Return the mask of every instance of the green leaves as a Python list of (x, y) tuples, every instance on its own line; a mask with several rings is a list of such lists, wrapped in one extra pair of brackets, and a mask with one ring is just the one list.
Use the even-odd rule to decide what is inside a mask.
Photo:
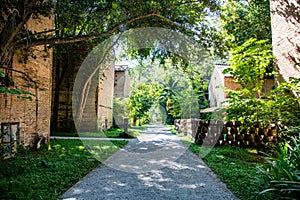
[(269, 193), (274, 194), (281, 199), (285, 198), (288, 199), (298, 199), (300, 192), (300, 170), (299, 166), (300, 154), (300, 139), (299, 141), (300, 133), (297, 137), (293, 137), (293, 138), (290, 144), (286, 142), (284, 145), (280, 145), (278, 151), (276, 152), (277, 158), (269, 158), (269, 163), (271, 164), (268, 168), (268, 170), (260, 170), (265, 176), (266, 181), (267, 185), (267, 189), (263, 190), (260, 194)]
[(130, 117), (134, 119), (135, 120), (139, 120), (144, 119), (146, 123), (148, 122), (149, 118), (149, 114), (148, 112), (154, 103), (158, 98), (160, 94), (160, 89), (159, 85), (155, 84), (151, 84), (141, 83), (140, 84), (133, 88), (129, 98), (129, 103)]
[(269, 66), (272, 66), (272, 61), (273, 57), (271, 49), (271, 45), (268, 45), (266, 40), (259, 40), (251, 38), (242, 45), (232, 50), (229, 62), (233, 70), (231, 72), (232, 75), (241, 86), (251, 91), (252, 93), (255, 92), (262, 93), (263, 78), (267, 77), (267, 72), (271, 70)]
[(32, 93), (24, 90), (20, 88), (13, 87), (14, 85), (14, 84), (11, 79), (4, 74), (1, 70), (1, 67), (0, 70), (0, 93), (10, 94), (11, 95), (15, 95), (17, 98), (29, 100), (31, 101), (35, 94)]
[(271, 45), (271, 29), (270, 8), (270, 4), (269, 0), (263, 0), (259, 1), (255, 0), (243, 1), (239, 1), (225, 0), (222, 7), (221, 14), (221, 26), (223, 30), (223, 35), (229, 48), (240, 46), (250, 38), (256, 38), (259, 40), (268, 40)]
[(231, 90), (227, 90), (229, 98), (228, 102), (230, 105), (227, 111), (228, 112), (227, 119), (240, 121), (250, 127), (259, 122), (263, 122), (265, 126), (273, 122), (273, 118), (267, 115), (269, 109), (268, 102), (264, 100), (265, 96), (263, 92), (263, 87), (266, 76), (268, 77), (273, 57), (270, 44), (269, 46), (266, 40), (259, 40), (251, 38), (241, 45), (232, 50), (230, 60), (231, 67), (222, 73), (230, 73), (239, 85), (241, 85), (241, 89), (236, 91)]

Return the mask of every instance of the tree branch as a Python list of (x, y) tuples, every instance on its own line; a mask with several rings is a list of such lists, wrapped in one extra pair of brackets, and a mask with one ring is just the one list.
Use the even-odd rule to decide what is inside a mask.
[(108, 30), (104, 32), (98, 34), (88, 35), (78, 35), (70, 37), (62, 38), (56, 37), (50, 38), (34, 39), (30, 40), (32, 41), (28, 44), (24, 42), (25, 41), (17, 43), (15, 47), (18, 49), (26, 45), (28, 47), (36, 46), (40, 45), (49, 44), (62, 44), (73, 43), (87, 40), (91, 40), (96, 39), (107, 36), (111, 36), (115, 32), (122, 26), (139, 20), (153, 16), (159, 17), (160, 18), (168, 22), (177, 25), (175, 26), (179, 26), (179, 25), (172, 21), (161, 15), (157, 14), (160, 11), (174, 7), (192, 3), (196, 3), (200, 1), (198, 0), (194, 1), (186, 1), (181, 3), (173, 4), (156, 9), (144, 15), (135, 16), (135, 17), (125, 20), (117, 24)]

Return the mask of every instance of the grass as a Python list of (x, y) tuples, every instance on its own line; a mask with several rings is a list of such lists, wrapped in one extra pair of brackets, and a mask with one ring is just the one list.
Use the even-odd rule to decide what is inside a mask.
[[(252, 149), (247, 149), (231, 146), (226, 146), (216, 147), (208, 149), (204, 147), (201, 147), (192, 142), (192, 140), (179, 134), (182, 138), (182, 142), (189, 147), (191, 151), (198, 155), (206, 151), (210, 151), (203, 159), (206, 164), (215, 172), (222, 182), (226, 183), (227, 187), (238, 197), (243, 200), (258, 200), (271, 199), (271, 196), (268, 194), (258, 194), (265, 188), (264, 175), (259, 172), (258, 167), (265, 169), (268, 165), (263, 158), (258, 155), (256, 150)], [(171, 128), (171, 132), (174, 134), (178, 133)]]
[[(0, 199), (56, 199), (68, 189), (85, 176), (90, 171), (100, 164), (100, 161), (94, 158), (92, 154), (87, 149), (81, 140), (51, 140), (51, 149), (48, 150), (45, 146), (39, 150), (34, 151), (22, 150), (13, 158), (9, 160), (1, 161), (0, 170)], [(107, 158), (127, 143), (127, 141), (91, 141), (93, 142), (88, 144), (93, 148), (101, 148), (102, 159)], [(111, 145), (112, 142), (115, 145)]]
[[(59, 136), (78, 137), (90, 137), (109, 138), (123, 138), (124, 130), (119, 128), (112, 128), (108, 130), (103, 132), (84, 132), (79, 134), (75, 132), (53, 132), (52, 131), (51, 136)], [(130, 127), (128, 130), (130, 137), (135, 138), (137, 137), (144, 128), (145, 127)]]

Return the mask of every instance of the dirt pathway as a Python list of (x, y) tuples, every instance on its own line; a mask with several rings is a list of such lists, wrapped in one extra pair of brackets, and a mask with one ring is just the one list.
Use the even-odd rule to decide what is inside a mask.
[(156, 126), (149, 126), (138, 139), (129, 140), (129, 144), (108, 159), (101, 165), (91, 172), (82, 180), (69, 189), (66, 193), (62, 195), (62, 199), (76, 200), (83, 199), (88, 200), (93, 199), (97, 200), (104, 199), (136, 200), (181, 199), (185, 200), (192, 199), (219, 199), (237, 199), (226, 187), (223, 183), (221, 183), (201, 159), (190, 151), (182, 144), (178, 138), (170, 133), (166, 127), (154, 125)]

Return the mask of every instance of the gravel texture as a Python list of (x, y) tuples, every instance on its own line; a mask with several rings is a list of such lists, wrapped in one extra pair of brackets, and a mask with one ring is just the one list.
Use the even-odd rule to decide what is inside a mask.
[(103, 199), (138, 200), (181, 199), (185, 200), (194, 199), (208, 200), (237, 199), (216, 176), (199, 157), (186, 148), (176, 136), (172, 135), (164, 126), (152, 125), (145, 130), (141, 136), (136, 139), (130, 140), (128, 144), (121, 150), (116, 153), (62, 195), (61, 199), (76, 200), (83, 199), (88, 200), (93, 199), (98, 200)]

